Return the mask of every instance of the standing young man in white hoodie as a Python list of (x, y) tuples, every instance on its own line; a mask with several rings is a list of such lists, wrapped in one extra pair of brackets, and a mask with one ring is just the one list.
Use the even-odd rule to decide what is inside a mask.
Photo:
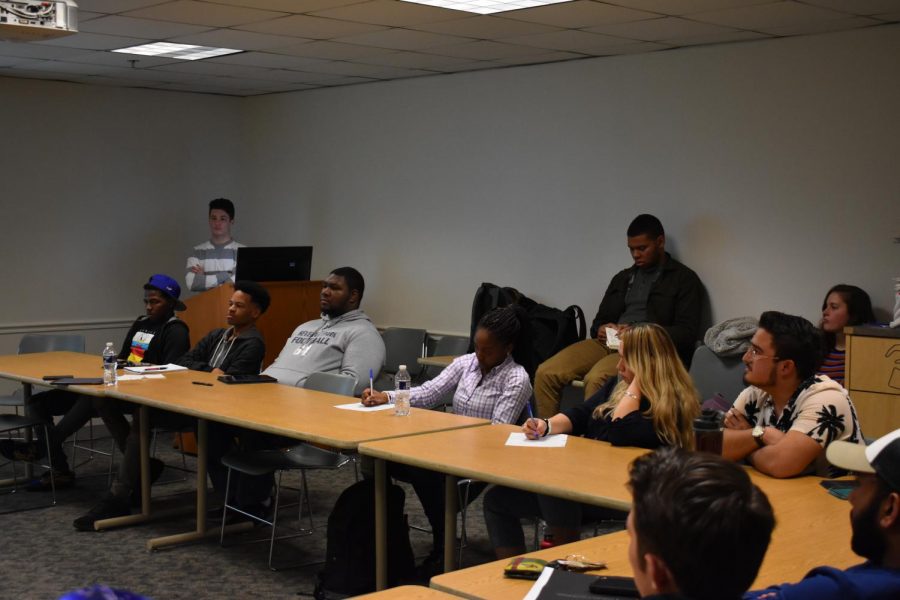
[(324, 281), (320, 296), (321, 318), (304, 323), (297, 327), (272, 365), (267, 368), (264, 373), (278, 379), (279, 383), (302, 387), (309, 375), (320, 371), (351, 375), (357, 379), (356, 394), (360, 394), (369, 383), (368, 376), (370, 370), (377, 375), (385, 359), (385, 347), (381, 336), (367, 315), (359, 309), (365, 286), (363, 276), (353, 267), (340, 267), (332, 271)]
[(823, 356), (824, 346), (820, 333), (807, 319), (769, 310), (761, 315), (759, 325), (743, 358), (745, 366), (744, 383), (749, 386), (738, 397), (726, 415), (723, 455), (733, 460), (745, 459), (758, 470), (773, 477), (783, 478), (812, 473), (822, 476), (835, 475), (825, 458), (825, 448), (833, 441), (841, 440), (857, 444), (864, 444), (855, 409), (845, 389), (826, 376), (815, 374)]

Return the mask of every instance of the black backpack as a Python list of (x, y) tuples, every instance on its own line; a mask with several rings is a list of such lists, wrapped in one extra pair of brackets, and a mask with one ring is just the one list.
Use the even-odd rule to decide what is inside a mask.
[(570, 344), (585, 339), (587, 331), (584, 313), (576, 304), (562, 310), (540, 304), (522, 294), (514, 288), (502, 287), (489, 283), (482, 283), (476, 292), (473, 302), (470, 332), (470, 343), (469, 352), (474, 351), (474, 338), (478, 322), (484, 314), (495, 308), (516, 304), (525, 309), (527, 315), (528, 329), (526, 336), (530, 341), (525, 348), (516, 347), (512, 356), (528, 373), (533, 381), (537, 366)]
[[(373, 480), (364, 480), (355, 483), (341, 493), (328, 519), (327, 532), (326, 564), (319, 574), (314, 596), (320, 600), (336, 600), (375, 591), (375, 500)], [(394, 484), (388, 484), (387, 513), (388, 587), (412, 579), (415, 567), (404, 510), (405, 494), (402, 488)]]

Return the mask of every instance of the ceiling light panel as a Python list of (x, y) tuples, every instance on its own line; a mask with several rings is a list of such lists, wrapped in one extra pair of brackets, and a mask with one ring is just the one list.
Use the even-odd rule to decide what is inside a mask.
[(243, 52), (244, 50), (171, 43), (166, 42), (153, 43), (112, 50), (114, 52), (150, 56), (158, 56), (186, 60), (198, 60)]
[(570, 0), (402, 0), (408, 2), (479, 14), (490, 14), (517, 10), (572, 1)]

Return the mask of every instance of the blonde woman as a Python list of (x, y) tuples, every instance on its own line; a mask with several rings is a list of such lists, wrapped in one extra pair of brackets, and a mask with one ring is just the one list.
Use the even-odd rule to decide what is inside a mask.
[[(655, 324), (636, 324), (621, 334), (620, 358), (617, 366), (618, 380), (613, 379), (581, 405), (547, 419), (529, 419), (523, 426), (524, 433), (531, 439), (562, 433), (604, 441), (617, 446), (632, 446), (654, 449), (661, 446), (675, 446), (691, 449), (693, 445), (692, 421), (700, 412), (699, 396), (675, 349), (672, 340), (663, 328)], [(484, 512), (488, 530), (498, 559), (525, 553), (524, 538), (519, 518), (539, 516), (547, 522), (555, 544), (579, 540), (583, 516), (601, 517), (609, 515), (609, 510), (505, 487), (493, 487), (484, 498)]]

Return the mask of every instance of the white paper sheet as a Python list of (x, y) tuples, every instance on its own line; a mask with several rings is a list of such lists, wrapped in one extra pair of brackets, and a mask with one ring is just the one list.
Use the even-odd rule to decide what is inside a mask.
[(159, 374), (148, 374), (146, 375), (132, 374), (117, 375), (117, 381), (133, 381), (145, 379), (164, 379), (166, 376)]
[(354, 411), (365, 412), (370, 412), (393, 409), (393, 405), (388, 403), (369, 407), (365, 406), (359, 402), (337, 405), (336, 404), (335, 408)]
[(552, 575), (554, 571), (553, 569), (545, 567), (529, 591), (523, 599), (524, 600), (536, 600), (539, 596), (542, 590)]
[(606, 344), (609, 349), (617, 350), (620, 346), (621, 342), (617, 330), (612, 328), (607, 327), (605, 330), (607, 339)]
[(565, 434), (552, 434), (543, 438), (533, 439), (527, 438), (524, 433), (518, 432), (512, 432), (509, 436), (506, 442), (505, 446), (540, 447), (552, 447), (557, 448), (566, 446), (568, 436)]
[(124, 371), (131, 373), (142, 374), (156, 372), (170, 372), (187, 370), (187, 368), (182, 366), (170, 363), (165, 365), (137, 366), (129, 366), (124, 368)]

